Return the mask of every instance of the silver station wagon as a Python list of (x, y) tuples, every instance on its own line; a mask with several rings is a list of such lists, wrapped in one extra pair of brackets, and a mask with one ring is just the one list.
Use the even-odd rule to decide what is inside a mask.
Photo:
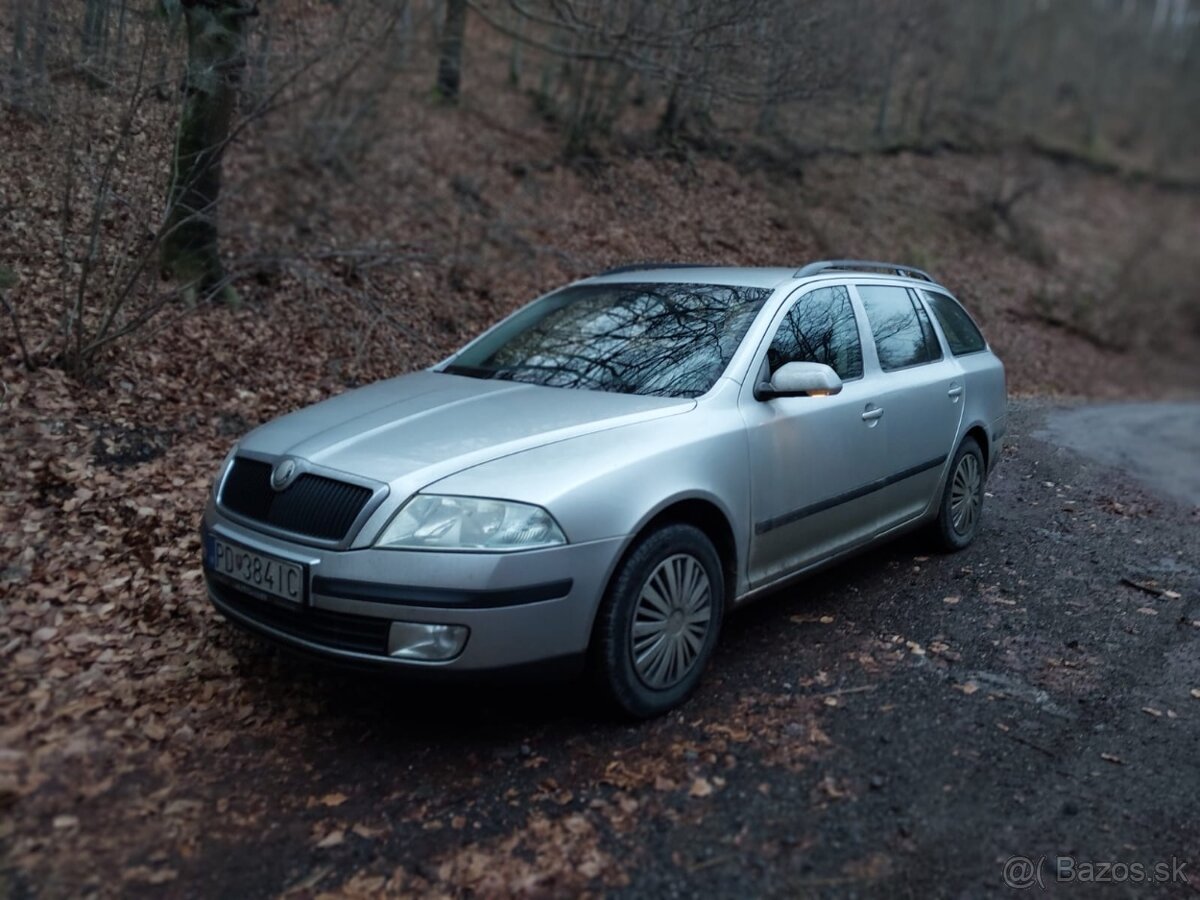
[(265, 424), (238, 441), (219, 471), (203, 520), (203, 563), (211, 602), (232, 623), (296, 648), (334, 659), (446, 677), (512, 671), (590, 672), (604, 694), (630, 715), (653, 716), (682, 703), (700, 679), (728, 610), (835, 560), (919, 526), (945, 550), (965, 548), (978, 534), (985, 479), (998, 457), (1006, 420), (1005, 371), (970, 317), (946, 289), (921, 270), (888, 263), (826, 260), (794, 268), (625, 267), (557, 289), (516, 312), (436, 366), (348, 392)]

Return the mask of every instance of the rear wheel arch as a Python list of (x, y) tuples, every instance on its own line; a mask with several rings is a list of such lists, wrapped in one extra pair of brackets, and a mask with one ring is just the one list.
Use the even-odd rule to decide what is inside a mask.
[[(928, 529), (942, 551), (955, 552), (964, 549), (972, 543), (977, 535), (982, 511), (985, 484), (987, 473), (987, 462), (983, 444), (972, 429), (965, 435), (951, 456), (947, 474), (936, 503), (936, 515)], [(973, 497), (966, 520), (966, 530), (960, 530), (956, 517), (961, 513), (962, 497)], [(960, 487), (960, 471), (963, 481)]]
[[(986, 430), (983, 425), (977, 423), (970, 427), (964, 435), (963, 440), (969, 437), (974, 439), (978, 445), (982, 453), (985, 471), (989, 471), (991, 458), (990, 451), (990, 439)], [(955, 447), (956, 454), (959, 447)], [(963, 443), (961, 440), (959, 446)]]

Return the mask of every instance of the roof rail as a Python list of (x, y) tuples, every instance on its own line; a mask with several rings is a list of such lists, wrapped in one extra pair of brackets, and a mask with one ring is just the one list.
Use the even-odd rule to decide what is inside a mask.
[(598, 275), (607, 275), (646, 270), (661, 269), (712, 268), (710, 264), (695, 263), (663, 262), (646, 261), (644, 262), (622, 265), (603, 271)]
[(808, 264), (796, 271), (794, 277), (806, 277), (833, 270), (850, 271), (881, 271), (905, 277), (914, 278), (937, 284), (936, 280), (925, 271), (911, 266), (888, 262), (863, 260), (852, 260), (844, 259), (816, 261)]

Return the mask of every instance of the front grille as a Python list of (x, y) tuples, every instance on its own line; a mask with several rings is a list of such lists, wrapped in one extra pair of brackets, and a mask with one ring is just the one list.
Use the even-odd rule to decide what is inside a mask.
[(245, 518), (291, 532), (336, 542), (342, 541), (372, 495), (372, 491), (368, 488), (309, 473), (302, 474), (283, 491), (275, 491), (270, 484), (272, 469), (270, 464), (259, 460), (236, 457), (224, 482), (220, 497), (221, 506)]
[(207, 583), (219, 601), (236, 613), (254, 622), (299, 639), (324, 647), (382, 656), (386, 655), (390, 624), (388, 620), (308, 607), (293, 606), (255, 598), (236, 588), (210, 577)]

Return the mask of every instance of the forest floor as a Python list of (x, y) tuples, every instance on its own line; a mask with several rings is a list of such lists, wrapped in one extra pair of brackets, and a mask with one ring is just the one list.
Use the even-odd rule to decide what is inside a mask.
[[(50, 365), (26, 372), (8, 321), (0, 336), (0, 897), (362, 895), (409, 892), (571, 894), (978, 893), (1000, 889), (1006, 856), (1074, 853), (1079, 859), (1156, 861), (1196, 849), (1194, 753), (1197, 744), (1200, 620), (1196, 512), (1032, 436), (1043, 424), (1043, 399), (1018, 401), (980, 542), (958, 557), (930, 556), (911, 538), (734, 617), (702, 691), (678, 714), (636, 727), (600, 719), (571, 684), (508, 692), (391, 690), (296, 663), (233, 631), (204, 598), (196, 530), (210, 479), (235, 438), (260, 422), (358, 384), (427, 365), (533, 295), (616, 262), (649, 259), (776, 265), (832, 256), (896, 258), (934, 270), (980, 319), (1019, 397), (1164, 397), (1200, 391), (1196, 307), (1200, 198), (1020, 152), (830, 155), (791, 161), (684, 148), (652, 153), (631, 143), (585, 161), (561, 159), (557, 136), (519, 94), (473, 99), (450, 111), (413, 92), (396, 127), (336, 167), (300, 154), (304, 142), (252, 130), (228, 157), (226, 247), (244, 303), (240, 308), (170, 306), (79, 381)], [(54, 127), (9, 116), (0, 132), (1, 253), (29, 348), (54, 348), (82, 267), (63, 263)], [(118, 160), (114, 211), (102, 222), (100, 243), (118, 257), (137, 244), (138, 211), (159, 205), (166, 171), (132, 149)], [(170, 110), (152, 107), (136, 125), (147, 147), (169, 126)], [(105, 267), (81, 292), (87, 303), (102, 301)], [(1005, 199), (1031, 181), (1036, 187), (1009, 208)]]
[[(682, 711), (637, 726), (606, 719), (574, 684), (444, 689), (418, 688), (325, 670), (273, 650), (223, 624), (202, 599), (192, 547), (129, 546), (150, 565), (129, 581), (78, 576), (55, 591), (17, 595), (5, 610), (19, 647), (6, 650), (5, 706), (6, 869), (0, 871), (0, 897), (527, 895), (704, 896), (986, 896), (1007, 894), (1006, 878), (1031, 877), (1008, 858), (1029, 857), (1047, 884), (1092, 864), (1142, 864), (1165, 896), (1193, 896), (1200, 885), (1194, 754), (1200, 734), (1200, 509), (1162, 498), (1124, 474), (1045, 440), (1063, 413), (1031, 400), (1012, 408), (1004, 458), (990, 481), (983, 535), (967, 552), (932, 556), (919, 536), (907, 538), (734, 615), (704, 684)], [(1200, 446), (1200, 413), (1186, 406), (1192, 448)], [(1106, 884), (1112, 896), (1136, 896), (1146, 884)], [(1177, 430), (1180, 407), (1166, 412)]]

